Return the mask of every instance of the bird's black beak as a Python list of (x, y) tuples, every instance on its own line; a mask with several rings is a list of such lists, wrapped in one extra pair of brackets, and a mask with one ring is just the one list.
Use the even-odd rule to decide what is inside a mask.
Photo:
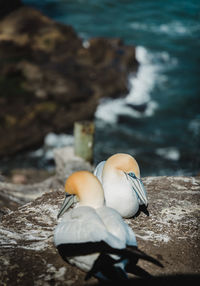
[(65, 200), (64, 201), (57, 216), (57, 218), (58, 218), (65, 213), (76, 200), (75, 201), (75, 197), (74, 195), (66, 194)]
[(146, 191), (142, 181), (140, 178), (136, 177), (136, 175), (134, 173), (130, 172), (131, 173), (126, 173), (127, 175), (127, 177), (130, 183), (138, 198), (140, 205), (145, 205), (147, 207), (148, 204)]

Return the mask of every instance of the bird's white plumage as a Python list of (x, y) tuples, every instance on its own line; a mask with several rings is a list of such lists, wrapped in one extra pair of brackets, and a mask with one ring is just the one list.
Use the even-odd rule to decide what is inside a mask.
[(125, 245), (137, 246), (136, 238), (134, 233), (132, 229), (126, 224), (119, 213), (113, 209), (108, 207), (97, 208), (96, 210), (98, 214), (101, 218), (108, 231), (113, 235), (117, 237), (122, 241), (123, 241)]
[[(63, 244), (91, 242), (97, 242), (104, 241), (113, 248), (122, 249), (129, 245), (137, 246), (136, 239), (134, 233), (130, 227), (126, 224), (118, 213), (113, 209), (104, 206), (96, 209), (86, 206), (79, 206), (69, 211), (64, 214), (61, 222), (56, 226), (54, 234), (54, 242), (56, 246)], [(70, 263), (74, 264), (85, 271), (90, 270), (92, 266), (98, 255), (98, 253), (88, 255), (72, 257), (68, 259)]]
[[(104, 192), (100, 181), (92, 173), (85, 171), (79, 171), (70, 175), (66, 182), (65, 187), (67, 194), (58, 216), (63, 215), (62, 219), (55, 228), (54, 235), (54, 242), (62, 258), (77, 266), (81, 269), (88, 272), (85, 279), (87, 279), (93, 275), (101, 279), (122, 279), (127, 278), (127, 272), (134, 273), (141, 275), (149, 275), (142, 269), (136, 265), (138, 259), (141, 258), (152, 262), (158, 265), (156, 260), (143, 253), (138, 249), (135, 235), (131, 228), (124, 222), (120, 214), (114, 209), (104, 205)], [(110, 168), (106, 174), (112, 175), (115, 180), (117, 185), (121, 186), (122, 182), (128, 182), (126, 179), (126, 174), (119, 180), (120, 176)], [(74, 208), (69, 210), (70, 202), (70, 195), (77, 196), (79, 202)], [(104, 170), (104, 163), (101, 163), (101, 169)], [(125, 201), (122, 197), (123, 205)], [(130, 195), (127, 194), (126, 199)], [(131, 202), (129, 197), (128, 202)]]
[[(94, 170), (94, 174), (99, 180), (102, 184), (104, 191), (105, 200), (106, 206), (112, 207), (120, 213), (122, 217), (128, 218), (133, 216), (139, 211), (139, 206), (143, 204), (147, 206), (148, 202), (147, 199), (147, 195), (143, 185), (141, 179), (136, 177), (136, 179), (131, 177), (123, 170), (123, 166), (124, 162), (122, 162), (121, 168), (114, 166), (108, 161), (103, 161), (98, 164)], [(120, 154), (117, 162), (120, 166), (120, 160), (122, 156), (126, 157), (131, 155), (124, 154)], [(129, 170), (134, 173), (134, 169)], [(136, 162), (135, 166), (139, 168)]]
[(139, 209), (139, 205), (136, 193), (134, 192), (133, 191), (131, 186), (127, 179), (125, 174), (121, 171), (116, 172), (115, 170), (111, 169), (108, 172), (104, 173), (104, 175), (102, 185), (104, 190), (106, 207), (107, 206), (113, 208), (119, 212), (123, 217), (130, 217), (134, 215), (138, 210)]
[(96, 210), (90, 207), (84, 206), (80, 206), (69, 211), (63, 215), (63, 219), (57, 226), (55, 230), (54, 237), (54, 241), (56, 246), (63, 243), (72, 243), (93, 242), (97, 242), (103, 240), (111, 246), (115, 248), (122, 248), (126, 247), (126, 244), (133, 245), (137, 245), (134, 233), (126, 223), (122, 220), (120, 215), (114, 210), (110, 208), (104, 207), (98, 208)]
[(104, 166), (106, 161), (101, 161), (96, 167), (94, 171), (94, 175), (98, 178), (101, 183), (102, 183), (102, 175)]

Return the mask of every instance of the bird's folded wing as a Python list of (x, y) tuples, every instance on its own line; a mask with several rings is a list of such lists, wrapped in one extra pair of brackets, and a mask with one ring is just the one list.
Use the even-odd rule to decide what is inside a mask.
[(54, 242), (56, 246), (63, 244), (70, 244), (83, 243), (104, 241), (115, 248), (123, 248), (124, 244), (115, 236), (108, 232), (103, 222), (94, 209), (89, 207), (79, 207), (73, 209), (64, 215), (62, 220), (57, 226), (54, 233)]
[(112, 234), (120, 239), (124, 243), (124, 247), (125, 249), (126, 245), (130, 245), (137, 246), (136, 238), (134, 233), (132, 229), (126, 224), (119, 213), (115, 210), (111, 208), (107, 207), (102, 207), (96, 210), (99, 215), (101, 218), (107, 230), (108, 231)]

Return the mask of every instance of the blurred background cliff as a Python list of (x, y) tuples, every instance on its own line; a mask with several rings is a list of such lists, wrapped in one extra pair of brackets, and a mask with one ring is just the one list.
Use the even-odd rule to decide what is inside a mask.
[(90, 119), (95, 120), (95, 133), (94, 164), (117, 152), (126, 152), (135, 156), (141, 166), (142, 176), (153, 175), (198, 175), (200, 171), (200, 98), (199, 94), (200, 6), (199, 1), (171, 0), (166, 2), (153, 0), (145, 1), (96, 0), (90, 1), (48, 0), (42, 1), (37, 0), (9, 1), (0, 2), (0, 159), (1, 179), (13, 170), (34, 168), (49, 171), (54, 169), (52, 148), (73, 144), (72, 130), (75, 121)]

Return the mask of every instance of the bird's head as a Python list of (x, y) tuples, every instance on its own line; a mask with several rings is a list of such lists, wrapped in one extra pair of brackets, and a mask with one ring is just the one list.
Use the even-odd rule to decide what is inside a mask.
[(124, 153), (117, 153), (108, 158), (107, 162), (106, 160), (105, 168), (105, 170), (107, 165), (109, 169), (111, 167), (124, 172), (128, 174), (132, 172), (138, 177), (140, 178), (140, 171), (139, 166), (137, 162), (131, 155)]
[(69, 176), (67, 180), (66, 181), (65, 186), (66, 196), (62, 206), (58, 214), (58, 218), (68, 210), (73, 203), (78, 202), (79, 202), (79, 205), (90, 206), (94, 208), (101, 207), (104, 203), (104, 194), (103, 189), (100, 182), (99, 181), (93, 174), (87, 171), (78, 171)]
[[(127, 179), (129, 182), (133, 190), (136, 194), (138, 199), (139, 204), (144, 206), (147, 207), (148, 203), (147, 198), (147, 194), (141, 179), (140, 176), (140, 171), (139, 166), (136, 160), (131, 155), (123, 153), (117, 153), (108, 158), (108, 159), (105, 164), (103, 171), (103, 177), (107, 171), (108, 173), (110, 169), (114, 170), (119, 173), (118, 174), (119, 176), (125, 174)], [(148, 215), (148, 210), (147, 213)]]

